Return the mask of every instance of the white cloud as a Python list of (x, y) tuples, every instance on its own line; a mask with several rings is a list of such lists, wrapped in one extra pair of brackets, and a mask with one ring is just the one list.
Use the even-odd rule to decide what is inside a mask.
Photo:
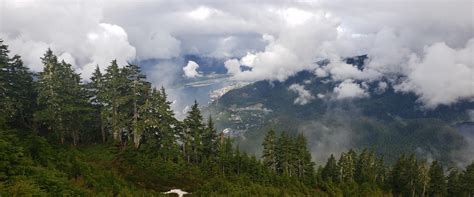
[(446, 105), (457, 102), (463, 99), (470, 100), (474, 100), (474, 39), (471, 39), (463, 49), (455, 49), (451, 48), (444, 43), (437, 43), (426, 48), (423, 57), (413, 56), (409, 62), (407, 79), (400, 84), (396, 86), (396, 90), (407, 92), (413, 92), (419, 96), (419, 100), (428, 108), (432, 108), (442, 104)]
[(376, 93), (380, 94), (385, 92), (388, 87), (388, 84), (386, 82), (380, 81), (378, 84), (377, 88), (376, 89)]
[(358, 84), (351, 80), (346, 80), (344, 81), (336, 87), (334, 88), (334, 92), (336, 96), (337, 99), (359, 98), (367, 97), (369, 96), (367, 92)]
[(200, 67), (199, 66), (196, 62), (192, 61), (188, 61), (187, 65), (184, 68), (183, 66), (184, 75), (189, 78), (193, 78), (203, 76), (196, 70)]
[(289, 90), (298, 94), (298, 97), (294, 100), (294, 104), (301, 105), (305, 105), (315, 99), (315, 98), (309, 91), (305, 89), (303, 85), (297, 84), (293, 84), (289, 86), (288, 90)]
[(362, 70), (353, 65), (344, 62), (338, 57), (332, 57), (328, 65), (316, 69), (315, 74), (320, 77), (324, 77), (330, 74), (332, 79), (335, 81), (342, 81), (347, 79), (362, 80), (366, 80), (370, 81), (378, 79), (383, 75), (375, 70), (370, 68), (366, 68)]
[[(257, 2), (247, 1), (237, 3), (229, 0), (216, 2), (202, 1), (112, 1), (108, 0), (90, 1), (70, 1), (48, 0), (44, 1), (3, 1), (0, 5), (0, 34), (13, 52), (22, 55), (26, 64), (35, 71), (41, 71), (40, 57), (49, 46), (59, 55), (71, 55), (66, 58), (87, 78), (98, 63), (103, 69), (112, 59), (121, 61), (177, 58), (185, 54), (191, 54), (221, 58), (236, 59), (240, 65), (234, 64), (231, 72), (236, 80), (283, 80), (301, 70), (316, 70), (317, 76), (328, 76), (337, 82), (348, 79), (369, 81), (383, 77), (401, 76), (410, 81), (402, 82), (407, 88), (403, 91), (412, 91), (419, 95), (422, 102), (428, 105), (447, 104), (463, 99), (469, 99), (469, 95), (459, 90), (449, 92), (451, 99), (432, 93), (429, 86), (413, 78), (415, 73), (411, 61), (413, 56), (419, 57), (420, 65), (428, 56), (423, 54), (425, 50), (439, 42), (456, 51), (466, 46), (469, 40), (474, 38), (472, 14), (473, 2), (468, 0), (435, 0), (428, 2), (424, 0), (402, 1), (383, 0), (375, 2), (370, 0), (345, 1), (341, 0)], [(367, 53), (369, 59), (363, 71), (341, 62), (332, 62), (331, 66), (316, 69), (315, 60), (355, 56)], [(241, 64), (252, 67), (252, 71), (240, 71)], [(442, 59), (447, 62), (456, 62), (458, 59)], [(451, 66), (454, 73), (460, 66)], [(457, 58), (454, 56), (441, 56), (445, 58)], [(448, 76), (440, 81), (450, 81)]]
[(241, 72), (240, 65), (239, 61), (235, 59), (230, 59), (226, 61), (225, 62), (225, 66), (228, 71), (229, 74), (231, 74), (235, 75), (240, 73)]

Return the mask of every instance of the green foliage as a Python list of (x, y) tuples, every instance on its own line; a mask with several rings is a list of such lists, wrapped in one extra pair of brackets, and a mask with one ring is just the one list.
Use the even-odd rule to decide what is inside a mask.
[[(9, 57), (7, 46), (0, 42), (0, 196), (161, 196), (161, 192), (174, 188), (180, 188), (199, 196), (388, 196), (392, 195), (413, 196), (471, 196), (474, 192), (474, 162), (463, 171), (452, 168), (446, 178), (441, 162), (435, 161), (429, 164), (413, 155), (399, 157), (393, 166), (387, 167), (382, 156), (378, 157), (375, 152), (366, 149), (359, 153), (352, 150), (341, 154), (338, 161), (332, 154), (325, 165), (315, 170), (305, 136), (282, 132), (278, 138), (272, 129), (266, 135), (262, 143), (263, 149), (262, 160), (241, 150), (240, 146), (221, 132), (220, 139), (210, 116), (205, 125), (198, 103), (194, 103), (184, 121), (176, 120), (164, 89), (154, 89), (141, 72), (139, 66), (130, 64), (122, 68), (113, 60), (103, 75), (97, 66), (89, 84), (83, 84), (78, 74), (64, 61), (60, 62), (50, 49), (42, 59), (45, 67), (36, 80), (22, 63), (19, 56)], [(425, 129), (415, 129), (428, 122), (410, 121), (403, 127), (416, 135), (428, 135)], [(436, 121), (431, 121), (433, 127), (444, 126)], [(452, 132), (448, 127), (445, 134)]]

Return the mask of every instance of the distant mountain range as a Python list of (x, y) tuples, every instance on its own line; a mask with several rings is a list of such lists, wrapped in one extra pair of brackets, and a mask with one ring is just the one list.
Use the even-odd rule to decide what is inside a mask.
[[(259, 147), (265, 133), (268, 129), (274, 129), (278, 132), (284, 131), (291, 134), (304, 133), (308, 138), (315, 160), (325, 160), (330, 152), (340, 152), (352, 148), (358, 149), (369, 148), (387, 157), (389, 162), (402, 153), (415, 153), (427, 159), (439, 159), (446, 163), (461, 163), (465, 160), (472, 160), (473, 156), (466, 153), (467, 148), (472, 147), (474, 127), (468, 110), (474, 110), (474, 102), (461, 102), (448, 106), (443, 105), (431, 110), (424, 109), (415, 94), (396, 92), (390, 85), (380, 91), (379, 83), (387, 79), (365, 83), (365, 88), (371, 96), (349, 99), (335, 99), (333, 90), (339, 84), (327, 78), (319, 78), (309, 71), (302, 71), (282, 82), (276, 81), (259, 81), (240, 88), (231, 90), (223, 95), (209, 106), (209, 112), (215, 117), (218, 129), (222, 130), (227, 128), (241, 134), (237, 139), (240, 147), (245, 150), (259, 154)], [(303, 103), (295, 101), (300, 95), (289, 87), (295, 84), (304, 88), (311, 95), (306, 95), (311, 101)], [(345, 59), (346, 63), (354, 65), (362, 70), (366, 55)], [(328, 64), (326, 60), (319, 64)]]

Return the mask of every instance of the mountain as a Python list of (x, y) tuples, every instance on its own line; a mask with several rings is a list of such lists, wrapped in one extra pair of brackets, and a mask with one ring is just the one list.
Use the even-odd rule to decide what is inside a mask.
[[(427, 159), (438, 159), (446, 163), (461, 162), (472, 159), (472, 155), (463, 155), (472, 140), (468, 139), (474, 132), (473, 127), (464, 127), (468, 131), (459, 132), (456, 125), (462, 122), (470, 122), (469, 109), (474, 109), (474, 102), (461, 102), (448, 106), (439, 106), (434, 109), (425, 109), (415, 94), (396, 92), (391, 86), (381, 90), (379, 83), (388, 83), (386, 79), (363, 84), (370, 96), (348, 99), (335, 99), (334, 89), (339, 83), (333, 81), (328, 78), (319, 78), (309, 71), (302, 71), (284, 81), (259, 81), (238, 89), (231, 90), (215, 101), (208, 108), (209, 112), (215, 116), (217, 129), (233, 130), (233, 134), (240, 134), (237, 140), (241, 148), (249, 152), (260, 153), (259, 147), (263, 138), (263, 134), (266, 130), (274, 129), (278, 132), (284, 131), (293, 135), (303, 133), (308, 137), (313, 156), (318, 161), (324, 161), (331, 153), (345, 151), (351, 148), (359, 149), (368, 148), (386, 156), (388, 161), (392, 161), (402, 153), (415, 153)], [(295, 100), (300, 96), (289, 88), (295, 84), (306, 89), (311, 95), (306, 95), (309, 102), (299, 103)], [(366, 55), (345, 59), (346, 63), (355, 65), (358, 69), (362, 69)], [(325, 64), (329, 62), (319, 62)]]

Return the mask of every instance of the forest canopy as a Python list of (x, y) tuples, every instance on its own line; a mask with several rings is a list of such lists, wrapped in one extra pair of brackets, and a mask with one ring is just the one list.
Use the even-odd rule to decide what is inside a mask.
[(216, 130), (211, 116), (203, 117), (199, 104), (195, 101), (184, 120), (178, 120), (173, 111), (165, 89), (153, 87), (141, 70), (140, 66), (132, 64), (120, 65), (113, 59), (103, 72), (98, 65), (90, 80), (83, 80), (70, 64), (58, 58), (50, 48), (42, 56), (43, 71), (36, 73), (30, 72), (18, 55), (11, 55), (7, 46), (0, 39), (0, 195), (10, 196), (25, 195), (142, 195), (147, 194), (160, 195), (171, 188), (180, 188), (200, 196), (230, 195), (243, 196), (381, 196), (389, 194), (407, 196), (472, 196), (474, 192), (474, 162), (462, 170), (452, 166), (443, 166), (439, 161), (418, 160), (414, 154), (407, 153), (399, 157), (395, 163), (385, 163), (383, 155), (376, 155), (373, 150), (349, 150), (339, 155), (331, 155), (325, 163), (315, 164), (308, 149), (306, 136), (299, 134), (294, 136), (282, 131), (269, 130), (261, 144), (263, 148), (262, 157), (258, 158), (241, 151), (233, 139)]

